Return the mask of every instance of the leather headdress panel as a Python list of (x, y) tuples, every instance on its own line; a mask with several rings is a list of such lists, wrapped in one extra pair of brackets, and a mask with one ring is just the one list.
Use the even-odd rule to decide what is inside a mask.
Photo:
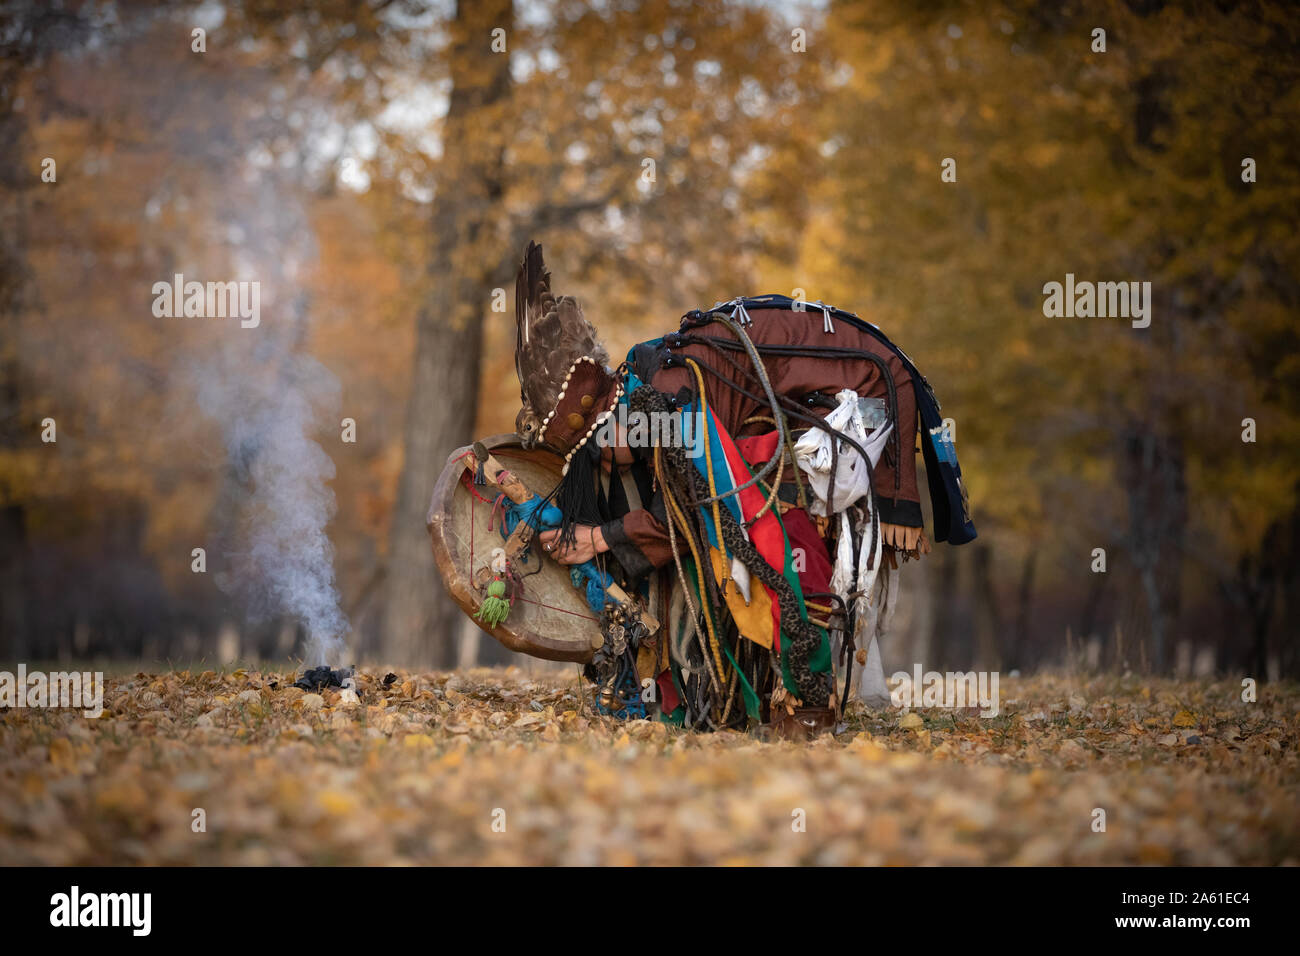
[(606, 371), (601, 363), (589, 356), (582, 356), (572, 363), (564, 379), (556, 405), (543, 420), (541, 432), (543, 442), (564, 454), (566, 462), (591, 439), (603, 422), (612, 412), (623, 392), (622, 380)]

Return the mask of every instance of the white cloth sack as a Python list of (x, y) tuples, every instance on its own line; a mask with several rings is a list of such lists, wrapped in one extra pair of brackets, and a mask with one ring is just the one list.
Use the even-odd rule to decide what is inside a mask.
[[(809, 504), (809, 512), (815, 515), (826, 515), (827, 492), (831, 482), (832, 436), (816, 427), (807, 430), (794, 444), (795, 462), (806, 474), (817, 500)], [(866, 450), (874, 468), (882, 454), (892, 423), (883, 423), (868, 436), (858, 405), (858, 394), (845, 388), (835, 395), (839, 403), (824, 419), (826, 424), (853, 439)], [(837, 511), (845, 509), (870, 492), (868, 469), (855, 448), (845, 445), (839, 449), (835, 477), (833, 503)]]

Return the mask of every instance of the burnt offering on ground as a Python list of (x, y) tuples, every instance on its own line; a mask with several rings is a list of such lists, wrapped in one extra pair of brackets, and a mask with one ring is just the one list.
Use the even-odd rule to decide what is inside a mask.
[(297, 687), (309, 692), (317, 692), (330, 687), (344, 687), (347, 680), (353, 678), (355, 671), (355, 667), (347, 667), (336, 670), (324, 665), (305, 670), (303, 675), (292, 686)]

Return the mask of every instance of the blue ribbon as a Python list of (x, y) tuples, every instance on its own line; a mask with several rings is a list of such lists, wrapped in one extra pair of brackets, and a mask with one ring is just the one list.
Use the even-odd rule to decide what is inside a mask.
[[(559, 527), (562, 520), (562, 513), (557, 507), (534, 494), (528, 501), (521, 503), (507, 502), (500, 531), (504, 539), (508, 537), (523, 520), (536, 531), (551, 530)], [(599, 614), (603, 612), (606, 602), (606, 589), (613, 584), (612, 576), (600, 569), (593, 560), (570, 567), (570, 577), (574, 586), (585, 591), (587, 603), (594, 613)]]

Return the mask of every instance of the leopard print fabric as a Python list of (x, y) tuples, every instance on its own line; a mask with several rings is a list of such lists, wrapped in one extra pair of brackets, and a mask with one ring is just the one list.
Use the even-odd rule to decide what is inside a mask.
[[(799, 698), (807, 706), (826, 706), (830, 701), (830, 675), (813, 673), (809, 665), (812, 655), (820, 648), (822, 637), (817, 626), (799, 616), (798, 599), (788, 581), (758, 552), (728, 508), (720, 507), (721, 537), (730, 554), (738, 558), (753, 576), (777, 594), (781, 631), (790, 637), (788, 656), (790, 672), (799, 690)], [(710, 497), (706, 479), (688, 458), (685, 447), (662, 447), (661, 451), (669, 467), (667, 475), (659, 474), (659, 481), (672, 483), (673, 491), (680, 503)], [(667, 397), (646, 384), (636, 389), (628, 399), (631, 411), (647, 413), (674, 411)]]

